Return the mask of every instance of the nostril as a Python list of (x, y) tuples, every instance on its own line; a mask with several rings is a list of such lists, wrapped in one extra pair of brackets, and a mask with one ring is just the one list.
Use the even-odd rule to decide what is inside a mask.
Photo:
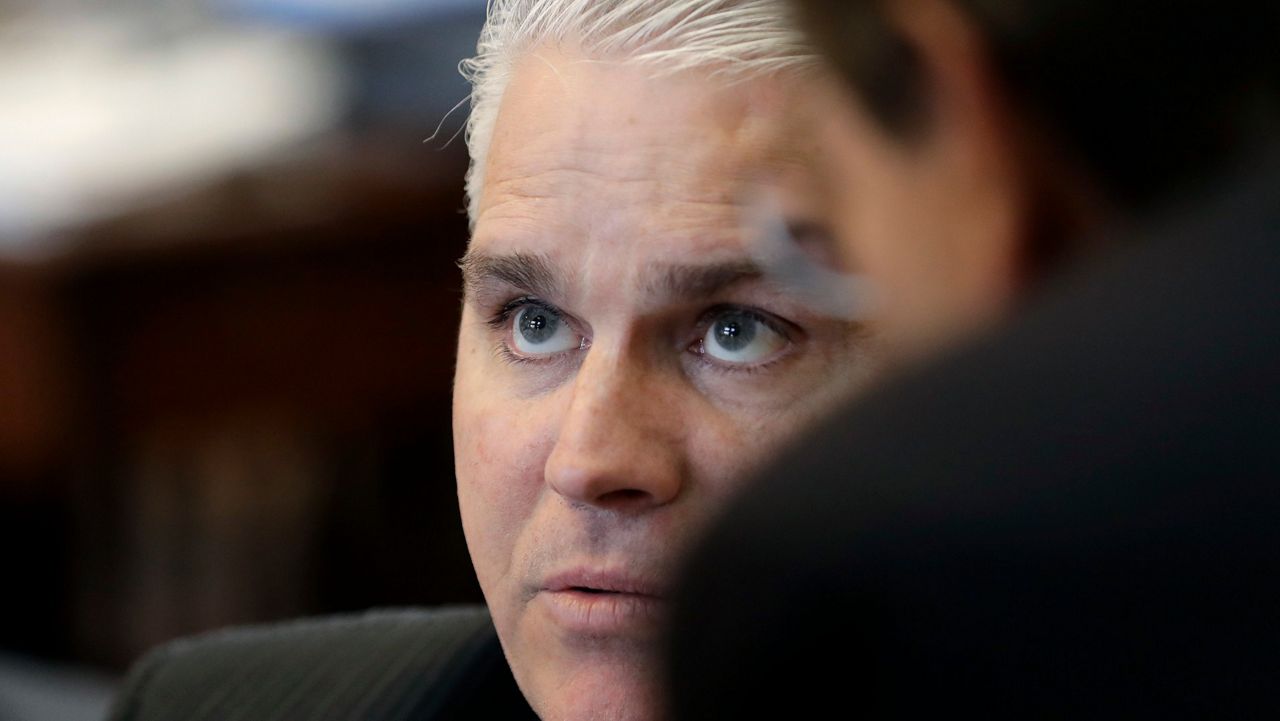
[(651, 495), (645, 491), (637, 489), (620, 489), (607, 493), (601, 497), (602, 502), (611, 500), (620, 503), (626, 503), (634, 501), (640, 501), (647, 498)]

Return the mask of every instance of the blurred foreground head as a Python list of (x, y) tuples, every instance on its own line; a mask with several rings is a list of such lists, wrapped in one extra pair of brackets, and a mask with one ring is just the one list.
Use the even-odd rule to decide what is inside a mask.
[(1170, 208), (1258, 157), (1280, 134), (1277, 4), (1239, 0), (1123, 3), (1095, 0), (797, 0), (808, 30), (843, 78), (820, 102), (818, 136), (826, 150), (816, 168), (826, 179), (825, 215), (843, 241), (847, 263), (860, 268), (881, 285), (904, 351), (919, 352), (1001, 316), (1027, 292), (1098, 244), (1095, 230)]
[(1275, 610), (1280, 583), (1280, 192), (1276, 3), (1077, 0), (799, 0), (809, 28), (843, 79), (827, 88), (813, 117), (826, 152), (816, 159), (821, 219), (833, 227), (846, 261), (876, 280), (895, 349), (916, 359), (783, 454), (729, 506), (686, 568), (672, 641), (670, 677), (678, 719), (846, 716), (858, 718), (1265, 718), (1280, 712), (1272, 687), (1280, 668)]

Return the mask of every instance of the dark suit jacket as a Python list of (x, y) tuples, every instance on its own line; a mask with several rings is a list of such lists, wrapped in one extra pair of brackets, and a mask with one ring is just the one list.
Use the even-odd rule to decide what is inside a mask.
[(111, 721), (313, 721), (324, 719), (351, 721), (422, 721), (442, 719), (535, 719), (515, 685), (486, 611), (475, 606), (429, 610), (396, 610), (223, 631), (177, 641), (153, 651), (134, 667), (110, 717)]
[(853, 404), (783, 457), (733, 505), (689, 564), (672, 640), (671, 675), (679, 719), (757, 715), (802, 718), (832, 707), (851, 718), (936, 718), (941, 714), (990, 718), (1280, 718), (1280, 164), (1272, 157), (1265, 168), (1113, 243), (1117, 251), (1061, 280), (1009, 325), (926, 367), (916, 368)]

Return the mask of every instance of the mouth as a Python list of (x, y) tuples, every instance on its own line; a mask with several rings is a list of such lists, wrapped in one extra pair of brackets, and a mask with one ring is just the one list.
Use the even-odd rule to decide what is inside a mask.
[(551, 592), (575, 592), (591, 594), (618, 594), (659, 597), (664, 595), (662, 586), (655, 581), (632, 574), (588, 569), (577, 569), (554, 575), (543, 584), (543, 590)]
[(569, 633), (593, 636), (624, 635), (650, 631), (656, 626), (666, 605), (666, 596), (662, 585), (652, 580), (625, 573), (578, 569), (550, 577), (540, 588), (536, 599), (556, 626)]

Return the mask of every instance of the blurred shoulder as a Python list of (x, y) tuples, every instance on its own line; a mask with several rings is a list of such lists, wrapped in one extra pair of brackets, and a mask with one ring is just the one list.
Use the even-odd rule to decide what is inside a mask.
[(266, 721), (273, 719), (327, 718), (389, 721), (438, 717), (477, 665), (490, 665), (497, 646), (492, 624), (484, 607), (385, 610), (226, 630), (172, 642), (151, 652), (134, 666), (110, 717), (114, 721), (143, 721), (242, 718)]

